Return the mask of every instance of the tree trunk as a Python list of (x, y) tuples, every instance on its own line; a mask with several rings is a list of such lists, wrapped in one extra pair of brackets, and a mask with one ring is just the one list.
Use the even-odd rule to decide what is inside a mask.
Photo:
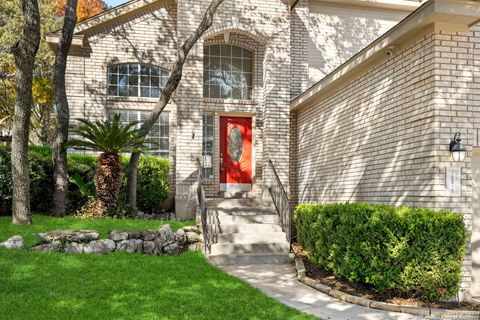
[(56, 134), (53, 143), (52, 154), (52, 158), (54, 166), (53, 179), (54, 183), (53, 204), (53, 211), (55, 216), (60, 217), (64, 217), (66, 210), (66, 200), (68, 189), (68, 178), (67, 149), (66, 144), (68, 140), (69, 120), (69, 107), (66, 94), (65, 81), (65, 76), (68, 54), (72, 40), (77, 18), (76, 12), (77, 4), (77, 0), (68, 0), (66, 5), (64, 21), (59, 43), (57, 48), (54, 69), (54, 93), (56, 109), (56, 117), (57, 123)]
[[(210, 28), (213, 23), (213, 19), (218, 7), (222, 4), (224, 0), (212, 0), (195, 32), (188, 37), (183, 44), (177, 51), (177, 57), (169, 78), (160, 98), (146, 120), (142, 125), (140, 132), (143, 136), (146, 136), (170, 100), (171, 96), (178, 86), (182, 78), (183, 67), (189, 52), (202, 35)], [(128, 171), (127, 188), (128, 194), (127, 198), (128, 206), (136, 209), (136, 201), (138, 162), (139, 155), (134, 156), (135, 153), (132, 153)]]
[(21, 38), (10, 50), (14, 55), (16, 69), (15, 78), (15, 102), (13, 122), (11, 153), (13, 192), (13, 205), (12, 209), (13, 215), (13, 224), (31, 224), (30, 199), (30, 185), (28, 161), (28, 147), (29, 129), (32, 101), (32, 88), (34, 64), (40, 41), (40, 16), (37, 0), (22, 0), (22, 9), (24, 17), (23, 28), (23, 32)]
[(121, 167), (119, 154), (111, 152), (105, 152), (100, 155), (97, 161), (97, 166), (94, 178), (96, 189), (96, 199), (106, 210), (108, 214), (112, 214), (117, 207), (119, 194), (121, 185)]

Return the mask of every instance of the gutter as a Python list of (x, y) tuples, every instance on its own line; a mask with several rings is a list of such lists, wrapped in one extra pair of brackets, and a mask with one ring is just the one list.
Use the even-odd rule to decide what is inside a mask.
[[(412, 11), (418, 8), (425, 0), (319, 0), (318, 2), (337, 4), (353, 5), (358, 6), (371, 7), (391, 9), (408, 11)], [(294, 9), (300, 0), (295, 0), (290, 7), (290, 11)]]

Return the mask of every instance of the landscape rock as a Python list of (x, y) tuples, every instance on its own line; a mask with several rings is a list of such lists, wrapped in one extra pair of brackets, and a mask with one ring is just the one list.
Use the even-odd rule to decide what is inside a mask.
[(200, 233), (200, 229), (196, 226), (186, 226), (182, 228), (185, 232), (191, 232)]
[(186, 234), (184, 230), (180, 229), (175, 232), (175, 238), (177, 242), (181, 245), (184, 245), (186, 242)]
[(175, 242), (175, 235), (171, 228), (169, 224), (168, 224), (161, 226), (161, 227), (159, 231), (159, 237), (165, 244), (166, 245), (171, 244)]
[(1, 243), (0, 242), (0, 247), (3, 247), (7, 249), (20, 249), (24, 248), (24, 244), (23, 239), (20, 235), (14, 235), (5, 241)]
[(178, 255), (180, 251), (180, 248), (178, 244), (176, 243), (171, 243), (164, 247), (163, 250), (166, 253), (168, 253), (172, 255)]
[(71, 243), (67, 243), (64, 248), (64, 252), (69, 253), (83, 253), (84, 249), (84, 244), (75, 242), (69, 242)]
[(193, 243), (188, 245), (187, 247), (187, 251), (194, 251), (201, 250), (202, 248), (202, 244), (198, 242), (199, 243)]
[(110, 252), (114, 251), (116, 246), (114, 241), (110, 239), (106, 239), (102, 240), (95, 240), (85, 245), (84, 249), (84, 253), (97, 253), (106, 254)]
[(61, 251), (62, 247), (62, 246), (60, 243), (56, 242), (54, 243), (46, 243), (38, 245), (32, 248), (31, 250), (36, 251), (40, 251), (57, 252)]
[(142, 236), (142, 232), (138, 231), (124, 231), (127, 233), (128, 237), (128, 239), (140, 239)]
[(117, 243), (116, 248), (117, 250), (126, 252), (131, 253), (142, 253), (143, 251), (143, 240), (139, 239), (130, 239), (128, 240), (124, 240)]
[(155, 247), (154, 251), (155, 255), (161, 255), (163, 252), (164, 243), (162, 239), (161, 238), (157, 238), (154, 242)]
[(159, 235), (159, 232), (157, 231), (143, 231), (142, 234), (143, 240), (148, 241), (152, 241), (156, 239)]
[(146, 254), (151, 254), (149, 255), (155, 254), (155, 242), (153, 241), (144, 241), (143, 244), (143, 252)]
[(88, 242), (94, 240), (98, 240), (100, 236), (99, 232), (90, 230), (55, 230), (50, 232), (42, 233), (38, 234), (43, 241), (48, 242)]
[(189, 243), (196, 243), (201, 241), (201, 238), (197, 233), (193, 232), (186, 232), (186, 236), (188, 244)]
[(109, 238), (114, 241), (118, 241), (127, 240), (128, 238), (128, 233), (126, 232), (119, 232), (115, 230), (113, 230), (109, 232)]

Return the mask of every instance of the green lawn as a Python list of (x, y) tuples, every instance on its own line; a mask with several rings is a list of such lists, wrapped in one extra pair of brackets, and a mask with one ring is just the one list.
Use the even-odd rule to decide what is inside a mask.
[[(31, 252), (27, 250), (12, 250), (0, 249), (0, 319), (36, 319), (176, 319), (314, 319), (287, 307), (264, 295), (244, 282), (222, 272), (209, 264), (200, 252), (188, 252), (176, 257), (168, 256), (157, 257), (117, 252), (107, 255), (95, 255)], [(110, 228), (123, 229), (140, 229), (157, 228), (160, 222), (132, 220), (109, 220), (83, 221), (72, 218), (58, 219), (36, 216), (33, 226), (11, 226), (9, 218), (0, 217), (0, 242), (14, 234), (25, 236), (29, 245), (36, 240), (32, 233), (58, 228), (71, 229), (85, 228), (98, 230), (104, 233)], [(180, 227), (181, 223), (170, 223), (174, 229)]]

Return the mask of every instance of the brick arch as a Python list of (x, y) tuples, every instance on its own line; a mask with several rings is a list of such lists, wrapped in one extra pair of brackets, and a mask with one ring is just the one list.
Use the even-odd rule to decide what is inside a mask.
[(245, 30), (242, 25), (240, 28), (234, 28), (231, 24), (226, 25), (224, 24), (216, 26), (210, 29), (204, 34), (203, 39), (204, 41), (208, 41), (208, 39), (222, 34), (225, 32), (229, 32), (238, 34), (246, 36), (257, 42), (261, 45), (265, 47), (269, 47), (269, 41), (267, 37), (253, 30)]

